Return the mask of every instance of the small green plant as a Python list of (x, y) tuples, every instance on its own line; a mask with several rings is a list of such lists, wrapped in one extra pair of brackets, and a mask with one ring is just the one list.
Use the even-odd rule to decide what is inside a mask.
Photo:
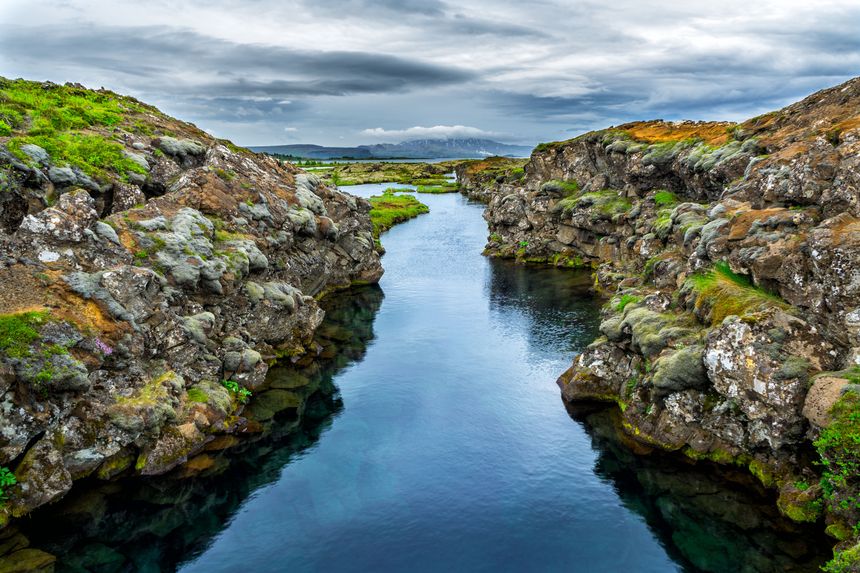
[(221, 179), (226, 182), (230, 182), (236, 177), (236, 173), (231, 170), (225, 170), (217, 167), (213, 170), (217, 176)]
[(238, 382), (231, 380), (222, 380), (222, 385), (235, 395), (241, 403), (246, 403), (252, 395), (251, 391), (241, 386)]
[(641, 301), (641, 297), (635, 295), (629, 294), (623, 294), (620, 298), (618, 303), (616, 304), (615, 309), (619, 312), (623, 312), (628, 304), (633, 304), (637, 303)]
[(4, 507), (8, 497), (8, 488), (17, 484), (17, 479), (10, 469), (6, 467), (0, 467), (0, 507)]
[(529, 242), (524, 240), (518, 243), (519, 247), (524, 248), (528, 247), (529, 246)]

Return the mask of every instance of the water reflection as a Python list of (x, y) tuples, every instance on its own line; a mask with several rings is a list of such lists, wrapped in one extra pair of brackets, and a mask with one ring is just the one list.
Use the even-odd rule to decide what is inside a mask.
[(518, 264), (505, 260), (494, 259), (489, 262), (491, 275), (488, 285), (491, 312), (502, 314), (501, 324), (511, 324), (516, 322), (504, 317), (511, 312), (520, 313), (529, 323), (529, 343), (532, 351), (558, 357), (558, 353), (578, 352), (594, 340), (598, 333), (600, 307), (595, 303), (593, 294), (589, 290), (592, 282), (590, 271), (575, 271)]
[[(77, 484), (75, 494), (18, 525), (34, 546), (59, 556), (57, 570), (102, 572), (125, 571), (174, 571), (179, 564), (202, 552), (240, 509), (244, 501), (256, 491), (277, 480), (283, 468), (312, 449), (344, 407), (332, 379), (340, 371), (363, 357), (369, 342), (373, 337), (373, 321), (384, 297), (379, 287), (364, 287), (325, 300), (326, 318), (315, 339), (321, 346), (321, 360), (313, 363), (272, 368), (270, 375), (271, 389), (256, 396), (247, 412), (262, 424), (263, 431), (224, 450), (205, 453), (170, 475), (149, 479), (132, 479), (114, 483)], [(230, 445), (235, 439), (228, 438), (218, 446)]]
[(591, 438), (593, 447), (598, 454), (594, 472), (612, 484), (626, 507), (642, 516), (676, 562), (681, 563), (690, 571), (754, 573), (799, 572), (816, 572), (828, 558), (828, 541), (818, 528), (798, 525), (782, 517), (776, 508), (773, 494), (764, 490), (748, 473), (713, 464), (686, 462), (677, 456), (660, 452), (632, 452), (631, 443), (623, 441), (617, 410), (612, 407), (568, 407), (572, 418), (581, 423)]

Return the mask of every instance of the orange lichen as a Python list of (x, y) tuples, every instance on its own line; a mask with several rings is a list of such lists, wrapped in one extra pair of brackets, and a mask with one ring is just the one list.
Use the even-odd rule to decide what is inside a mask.
[(633, 122), (619, 126), (615, 129), (623, 132), (634, 140), (650, 144), (686, 140), (698, 140), (713, 146), (725, 145), (731, 139), (730, 130), (737, 125), (731, 122), (694, 122), (690, 121), (678, 122), (648, 121), (646, 122)]
[(773, 208), (761, 210), (752, 210), (744, 212), (740, 214), (732, 220), (732, 225), (729, 233), (727, 237), (728, 240), (739, 240), (745, 238), (748, 234), (750, 229), (755, 222), (767, 219), (776, 214), (787, 211), (785, 208)]

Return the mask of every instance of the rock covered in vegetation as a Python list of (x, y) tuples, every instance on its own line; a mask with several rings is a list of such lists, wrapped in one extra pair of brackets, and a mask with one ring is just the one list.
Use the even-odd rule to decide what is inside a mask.
[(311, 175), (212, 137), (129, 97), (74, 86), (0, 80), (0, 412), (0, 467), (10, 467), (18, 482), (8, 489), (3, 517), (23, 515), (66, 494), (74, 481), (88, 476), (106, 479), (125, 474), (158, 474), (184, 463), (218, 435), (244, 431), (242, 412), (248, 394), (263, 385), (269, 364), (275, 357), (302, 354), (323, 315), (316, 299), (334, 289), (379, 281), (382, 271), (374, 245), (368, 202), (328, 187)]
[[(636, 122), (537, 147), (518, 181), (515, 172), (486, 176), (480, 184), (489, 204), (485, 214), (491, 232), (486, 253), (525, 261), (595, 269), (595, 286), (611, 298), (604, 311), (601, 335), (558, 381), (567, 400), (594, 399), (619, 403), (626, 430), (639, 442), (695, 457), (745, 465), (767, 485), (781, 488), (780, 509), (800, 520), (815, 520), (822, 505), (829, 508), (827, 520), (850, 546), (856, 533), (841, 534), (859, 521), (860, 515), (838, 510), (840, 501), (855, 499), (860, 490), (856, 476), (860, 461), (847, 420), (860, 420), (852, 401), (843, 398), (856, 392), (854, 369), (860, 364), (860, 297), (856, 278), (860, 272), (860, 162), (860, 78), (815, 94), (784, 109), (739, 124), (694, 122)], [(824, 463), (824, 475), (803, 456), (813, 440)], [(799, 489), (795, 483), (813, 483), (822, 478), (821, 487)], [(457, 173), (467, 180), (477, 180), (474, 174)]]

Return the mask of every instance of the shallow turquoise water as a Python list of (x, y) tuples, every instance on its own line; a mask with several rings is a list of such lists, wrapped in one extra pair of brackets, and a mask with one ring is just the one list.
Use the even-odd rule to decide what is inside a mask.
[[(480, 256), (487, 232), (480, 206), (456, 195), (418, 195), (432, 211), (384, 234), (386, 272), (379, 289), (364, 289), (332, 301), (326, 328), (341, 341), (334, 362), (316, 374), (306, 419), (281, 418), (269, 436), (223, 456), (224, 469), (207, 477), (134, 481), (78, 494), (52, 513), (45, 512), (24, 529), (33, 542), (61, 556), (61, 568), (98, 571), (360, 571), (812, 571), (821, 557), (812, 548), (810, 533), (794, 529), (776, 516), (771, 499), (725, 479), (712, 466), (689, 466), (661, 456), (635, 458), (617, 443), (609, 410), (567, 413), (554, 380), (596, 335), (599, 305), (588, 293), (589, 275), (566, 271), (528, 268)], [(382, 190), (385, 184), (345, 188), (364, 197)], [(82, 511), (88, 496), (97, 496), (102, 509)], [(293, 375), (286, 369), (274, 369), (272, 377)]]

